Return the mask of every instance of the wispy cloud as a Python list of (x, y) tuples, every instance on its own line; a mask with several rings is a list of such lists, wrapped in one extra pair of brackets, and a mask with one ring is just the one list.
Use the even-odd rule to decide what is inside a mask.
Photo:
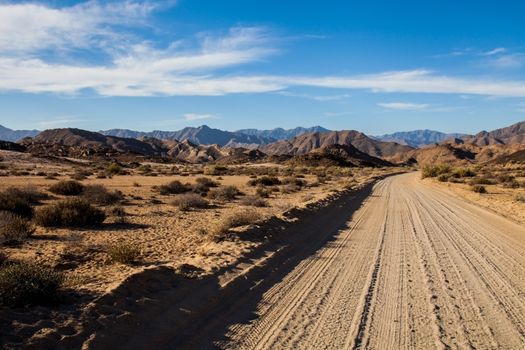
[(183, 119), (187, 121), (193, 121), (211, 119), (217, 119), (217, 116), (210, 114), (204, 114), (186, 113), (188, 114), (184, 114)]
[(485, 56), (491, 56), (504, 53), (508, 51), (508, 49), (501, 47), (499, 47), (485, 52), (481, 52), (480, 55)]
[(64, 126), (73, 124), (83, 121), (73, 117), (58, 117), (55, 119), (49, 119), (42, 121), (38, 123), (40, 127), (45, 128), (61, 126)]
[(351, 112), (324, 112), (323, 115), (325, 117), (336, 117), (341, 116), (350, 115), (353, 113)]
[(427, 109), (431, 105), (427, 104), (408, 103), (406, 102), (390, 102), (388, 103), (378, 103), (379, 106), (384, 108), (387, 109), (394, 110), (415, 111), (419, 111)]
[(304, 98), (313, 100), (321, 102), (343, 100), (351, 97), (351, 94), (346, 94), (324, 95), (316, 95), (306, 94), (296, 93), (289, 91), (279, 91), (278, 94), (285, 96)]
[(525, 63), (525, 54), (521, 53), (514, 54), (502, 55), (492, 59), (488, 61), (488, 64), (496, 68), (504, 69), (508, 69), (521, 68)]

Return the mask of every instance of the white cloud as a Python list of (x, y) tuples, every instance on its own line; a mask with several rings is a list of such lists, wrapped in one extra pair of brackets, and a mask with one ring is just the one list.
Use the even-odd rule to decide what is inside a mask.
[(427, 104), (418, 104), (414, 103), (398, 102), (392, 102), (390, 103), (379, 103), (378, 105), (386, 109), (397, 110), (414, 111), (418, 111), (427, 109), (431, 105)]
[(508, 51), (506, 50), (508, 49), (501, 47), (497, 48), (495, 48), (486, 52), (482, 52), (480, 55), (486, 56), (490, 56), (497, 55)]
[(304, 94), (296, 93), (288, 91), (280, 91), (277, 93), (284, 96), (304, 98), (309, 99), (310, 99), (321, 102), (330, 101), (334, 101), (343, 100), (351, 97), (351, 95), (349, 94), (326, 95), (316, 95)]
[(70, 125), (82, 121), (76, 118), (68, 117), (59, 117), (56, 119), (50, 119), (42, 121), (39, 122), (40, 127), (45, 128), (61, 126)]
[(119, 2), (110, 2), (88, 1), (74, 6), (59, 8), (55, 8), (35, 3), (7, 4), (0, 4), (0, 53), (11, 56), (46, 49), (70, 50), (80, 48), (90, 48), (103, 46), (109, 41), (117, 41), (128, 36), (115, 28), (117, 27), (144, 24), (147, 16), (154, 10), (166, 2), (161, 2), (128, 0)]
[(210, 119), (214, 119), (218, 118), (214, 115), (210, 114), (202, 114), (188, 113), (183, 115), (184, 119), (184, 120), (189, 121), (203, 120)]
[(522, 67), (525, 63), (525, 54), (519, 53), (515, 53), (517, 54), (502, 55), (490, 60), (488, 63), (491, 66), (501, 69), (511, 69), (518, 68)]

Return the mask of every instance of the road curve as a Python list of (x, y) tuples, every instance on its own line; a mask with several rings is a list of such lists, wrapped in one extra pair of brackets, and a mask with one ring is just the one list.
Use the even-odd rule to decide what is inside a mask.
[(502, 349), (525, 349), (525, 228), (493, 213), (475, 206), (443, 190), (421, 181), (416, 173), (388, 177), (376, 184), (370, 197), (354, 215), (347, 228), (340, 232), (335, 239), (299, 264), (279, 282), (266, 291), (257, 305), (255, 316), (250, 321), (231, 325), (222, 340), (215, 342), (215, 346), (226, 349)]

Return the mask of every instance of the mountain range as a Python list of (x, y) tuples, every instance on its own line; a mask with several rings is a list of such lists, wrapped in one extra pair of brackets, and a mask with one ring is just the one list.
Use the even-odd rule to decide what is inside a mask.
[(15, 142), (22, 139), (26, 137), (33, 137), (37, 135), (40, 131), (36, 130), (13, 130), (0, 125), (0, 140), (6, 141)]
[(422, 147), (431, 144), (435, 143), (439, 143), (446, 140), (454, 138), (459, 138), (467, 135), (458, 133), (444, 133), (437, 131), (425, 129), (426, 130), (417, 130), (402, 132), (397, 132), (390, 134), (386, 134), (372, 137), (380, 141), (388, 141), (410, 146), (416, 148)]
[[(185, 128), (176, 134), (182, 141), (175, 139), (161, 139), (145, 135), (135, 135), (136, 137), (123, 137), (71, 128), (45, 130), (32, 138), (27, 137), (16, 143), (6, 141), (0, 142), (0, 149), (12, 151), (26, 151), (38, 156), (79, 157), (102, 157), (131, 158), (135, 157), (162, 158), (164, 162), (171, 160), (194, 163), (216, 162), (239, 163), (250, 161), (287, 161), (307, 164), (356, 165), (369, 164), (380, 166), (387, 164), (434, 163), (456, 163), (467, 164), (490, 161), (496, 159), (522, 159), (522, 151), (525, 147), (525, 121), (507, 127), (491, 131), (482, 131), (475, 135), (464, 135), (417, 148), (390, 141), (382, 141), (355, 130), (305, 132), (290, 139), (274, 141), (263, 134), (257, 135), (246, 135), (239, 132), (228, 132), (203, 126), (196, 128)], [(15, 131), (8, 130), (11, 136)]]

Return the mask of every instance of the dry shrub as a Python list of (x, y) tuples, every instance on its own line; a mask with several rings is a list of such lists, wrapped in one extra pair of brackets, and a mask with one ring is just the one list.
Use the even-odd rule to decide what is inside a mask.
[(295, 177), (285, 177), (287, 178), (283, 179), (282, 183), (286, 185), (294, 185), (295, 187), (300, 189), (301, 188), (307, 185), (307, 181), (301, 178)]
[(33, 214), (33, 209), (30, 202), (26, 198), (20, 197), (16, 194), (8, 191), (3, 191), (5, 192), (0, 192), (0, 211), (8, 211), (21, 216), (26, 217), (31, 217)]
[(272, 191), (263, 187), (257, 187), (256, 191), (256, 195), (261, 198), (269, 198), (272, 192)]
[(23, 242), (32, 235), (34, 231), (33, 227), (28, 220), (18, 215), (8, 212), (4, 211), (0, 211), (0, 243), (7, 244), (19, 244)]
[(35, 222), (39, 225), (46, 227), (85, 227), (101, 225), (105, 218), (105, 213), (101, 210), (90, 205), (90, 203), (83, 199), (67, 199), (69, 200), (60, 201), (48, 206), (40, 208), (36, 213), (35, 218)]
[(200, 177), (196, 179), (196, 184), (193, 185), (191, 191), (195, 193), (202, 194), (206, 194), (209, 192), (210, 188), (215, 188), (217, 187), (221, 184), (209, 178), (204, 177)]
[(225, 217), (220, 220), (208, 231), (210, 235), (213, 239), (218, 241), (226, 238), (227, 234), (231, 228), (233, 228), (256, 223), (261, 220), (261, 215), (254, 210), (247, 210), (233, 213)]
[(473, 185), (471, 188), (472, 191), (478, 193), (483, 194), (487, 193), (485, 186), (479, 185)]
[(84, 187), (80, 182), (73, 180), (62, 180), (50, 186), (49, 191), (56, 194), (68, 196), (73, 196), (81, 194), (84, 188)]
[(140, 253), (140, 248), (137, 244), (124, 242), (120, 242), (115, 244), (114, 244), (109, 247), (107, 252), (109, 257), (112, 262), (126, 264), (132, 264), (136, 262), (140, 256), (141, 252)]
[(254, 186), (272, 186), (281, 184), (281, 181), (275, 176), (268, 176), (266, 175), (259, 178), (249, 180), (247, 185)]
[(170, 203), (170, 204), (179, 208), (180, 210), (185, 211), (192, 209), (202, 209), (208, 207), (209, 204), (208, 201), (201, 196), (197, 194), (191, 193), (186, 194), (181, 194), (176, 196)]
[(237, 196), (241, 194), (240, 190), (235, 186), (225, 186), (210, 191), (208, 195), (211, 198), (220, 201), (227, 201), (234, 200)]
[(10, 264), (0, 269), (0, 305), (12, 307), (37, 304), (43, 304), (55, 301), (60, 287), (63, 282), (63, 275), (48, 267), (37, 264), (26, 262), (20, 262), (22, 263)]
[(261, 207), (266, 207), (268, 206), (268, 202), (262, 198), (255, 196), (247, 196), (241, 200), (241, 204), (248, 206)]
[(50, 198), (46, 193), (41, 192), (34, 186), (29, 185), (22, 187), (12, 187), (8, 188), (3, 192), (9, 195), (17, 197), (28, 202), (32, 204), (36, 204), (43, 200)]
[(167, 184), (162, 185), (157, 187), (156, 188), (160, 194), (164, 195), (175, 194), (180, 194), (185, 193), (191, 191), (192, 187), (188, 183), (184, 184), (177, 180), (174, 180)]
[(82, 197), (91, 203), (103, 205), (115, 204), (116, 203), (123, 199), (123, 194), (119, 191), (108, 191), (103, 185), (96, 184), (90, 185), (85, 186), (82, 192)]
[(115, 222), (121, 224), (125, 224), (127, 221), (127, 214), (124, 209), (121, 205), (116, 205), (108, 209), (108, 214), (115, 218)]

